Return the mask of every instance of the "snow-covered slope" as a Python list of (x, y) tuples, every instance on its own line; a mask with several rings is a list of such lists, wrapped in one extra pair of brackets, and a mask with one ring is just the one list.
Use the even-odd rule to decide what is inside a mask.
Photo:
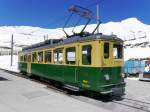
[[(1, 47), (2, 45), (6, 46), (10, 44), (11, 35), (14, 34), (14, 39), (16, 44), (21, 45), (28, 45), (43, 41), (44, 39), (44, 35), (48, 35), (49, 38), (61, 38), (65, 36), (61, 28), (53, 29), (46, 29), (38, 27), (24, 26), (0, 26), (0, 43)], [(145, 35), (150, 36), (150, 25), (147, 25), (139, 21), (138, 19), (134, 18), (129, 18), (120, 22), (110, 22), (103, 24), (102, 23), (99, 29), (101, 30), (99, 31), (107, 35), (114, 34), (121, 38), (125, 40), (128, 40), (134, 38), (134, 36), (137, 38)], [(95, 26), (95, 24), (91, 24), (93, 25), (89, 25), (86, 29), (86, 31), (92, 32)], [(83, 26), (81, 25), (76, 28), (77, 33)], [(71, 29), (73, 28), (69, 28), (65, 29), (71, 34)]]
[(45, 36), (47, 35), (51, 38), (61, 38), (58, 36), (63, 35), (58, 33), (61, 32), (61, 29), (45, 29), (37, 27), (23, 26), (1, 26), (0, 29), (0, 46), (10, 46), (11, 36), (13, 33), (14, 37), (14, 41), (16, 45), (28, 45), (40, 42), (44, 40), (44, 34)]
[[(137, 48), (142, 46), (144, 46), (139, 43), (146, 42), (147, 42), (146, 45), (149, 45), (150, 37), (150, 25), (147, 25), (135, 18), (130, 18), (123, 20), (120, 22), (111, 22), (105, 23), (100, 25), (100, 29), (99, 27), (101, 33), (108, 35), (114, 34), (126, 41), (125, 42), (125, 46), (131, 47), (135, 47)], [(0, 46), (10, 46), (11, 36), (13, 33), (14, 37), (15, 46), (24, 46), (29, 45), (40, 42), (44, 40), (44, 35), (48, 35), (48, 38), (61, 38), (65, 37), (65, 35), (62, 30), (61, 28), (53, 29), (46, 29), (38, 27), (24, 26), (0, 26)], [(96, 25), (94, 24), (90, 24), (86, 29), (86, 31), (91, 32), (92, 32)], [(75, 31), (77, 32), (81, 31), (79, 30), (84, 26), (80, 25), (82, 26), (78, 26)], [(68, 34), (71, 34), (71, 29), (73, 28), (67, 28), (66, 31), (70, 33)], [(129, 56), (126, 58), (130, 58), (130, 54)], [(146, 54), (144, 55), (148, 55), (150, 54)], [(132, 48), (131, 50), (133, 50)], [(141, 45), (138, 45), (139, 44)], [(125, 51), (126, 53), (126, 50)]]

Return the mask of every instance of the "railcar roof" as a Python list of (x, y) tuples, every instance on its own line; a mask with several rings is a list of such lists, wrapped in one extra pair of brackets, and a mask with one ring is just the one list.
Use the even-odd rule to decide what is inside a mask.
[[(62, 39), (58, 40), (58, 43), (55, 43), (51, 44), (51, 43), (43, 45), (44, 46), (40, 46), (41, 43), (35, 44), (22, 49), (23, 52), (29, 52), (39, 50), (51, 48), (58, 46), (63, 45), (74, 43), (88, 41), (97, 40), (101, 40), (116, 41), (122, 43), (123, 43), (123, 40), (119, 38), (115, 35), (107, 35), (97, 34), (93, 34), (95, 35), (85, 36), (87, 37), (76, 36), (70, 37), (72, 38)], [(35, 45), (38, 45), (36, 48)], [(55, 38), (54, 40), (56, 40)]]

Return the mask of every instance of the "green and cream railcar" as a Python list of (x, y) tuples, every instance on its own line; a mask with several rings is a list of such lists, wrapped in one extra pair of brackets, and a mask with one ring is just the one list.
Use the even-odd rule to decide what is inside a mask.
[(95, 34), (95, 35), (85, 37), (81, 37), (77, 36), (67, 39), (64, 40), (57, 43), (48, 45), (36, 47), (32, 47), (32, 46), (23, 50), (19, 54), (19, 68), (21, 72), (25, 72), (30, 75), (35, 75), (46, 78), (50, 80), (56, 81), (61, 83), (64, 87), (69, 88), (75, 90), (83, 91), (85, 90), (98, 92), (102, 94), (112, 93), (115, 90), (124, 90), (125, 84), (122, 77), (123, 57), (123, 41), (115, 36), (108, 36), (99, 34)]

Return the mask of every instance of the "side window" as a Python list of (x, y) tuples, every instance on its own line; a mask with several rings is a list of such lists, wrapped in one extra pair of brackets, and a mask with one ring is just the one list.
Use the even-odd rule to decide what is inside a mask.
[(27, 62), (27, 55), (24, 55), (24, 62)]
[(33, 54), (32, 52), (32, 62), (36, 62), (37, 60), (37, 55), (35, 51)]
[(43, 62), (43, 52), (38, 52), (38, 62), (41, 63)]
[(91, 52), (92, 48), (91, 45), (86, 45), (82, 47), (82, 64), (85, 65), (91, 65)]
[(22, 54), (19, 58), (19, 61), (23, 62), (22, 61), (24, 60)]
[(116, 59), (121, 59), (123, 56), (123, 46), (121, 45), (114, 44), (113, 47), (113, 58)]
[(56, 49), (54, 52), (54, 63), (58, 64), (62, 64), (63, 62), (63, 50), (61, 49)]
[(24, 61), (24, 57), (22, 55), (21, 57), (21, 61)]
[(28, 62), (31, 62), (31, 55), (29, 53), (28, 58)]
[(105, 59), (109, 58), (109, 43), (104, 43), (104, 57)]
[(51, 55), (52, 55), (51, 51), (45, 51), (45, 63), (51, 63)]
[(66, 64), (75, 64), (76, 60), (76, 56), (75, 47), (71, 47), (73, 48), (67, 48), (66, 51)]

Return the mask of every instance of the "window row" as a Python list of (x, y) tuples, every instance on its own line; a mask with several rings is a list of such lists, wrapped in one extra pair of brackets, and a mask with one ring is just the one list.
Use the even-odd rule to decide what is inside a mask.
[[(116, 59), (121, 59), (123, 56), (123, 46), (118, 44), (113, 44), (113, 51), (112, 49), (113, 53), (113, 58)], [(110, 47), (109, 43), (104, 43), (104, 58), (107, 59), (110, 57), (110, 53), (109, 50), (110, 52)]]
[[(51, 50), (37, 52), (32, 53), (32, 57), (31, 55), (29, 58), (33, 57), (31, 58), (33, 59), (28, 59), (28, 56), (29, 55), (20, 56), (20, 60), (25, 62), (27, 61), (31, 62), (31, 61), (32, 60), (32, 62), (44, 63), (52, 63), (52, 55), (53, 57), (53, 62), (56, 64), (63, 64), (65, 62), (67, 64), (73, 64), (73, 65), (77, 63), (76, 60), (77, 60), (76, 53), (76, 48), (74, 47), (69, 47), (71, 48), (66, 48), (65, 51), (65, 59), (64, 57), (63, 48), (60, 48), (53, 51), (53, 55)], [(113, 50), (112, 55), (114, 59), (122, 59), (123, 55), (123, 46), (118, 44), (113, 44), (113, 46), (114, 47), (110, 48), (110, 44), (109, 42), (105, 42), (104, 45), (103, 53), (104, 57), (104, 59), (109, 59), (110, 57), (110, 50)], [(82, 64), (85, 65), (91, 65), (92, 61), (91, 63), (91, 58), (92, 46), (90, 45), (86, 45), (82, 46), (82, 52), (78, 54), (81, 54), (82, 56)]]
[[(30, 58), (32, 57), (32, 62), (45, 63), (51, 63), (52, 61), (52, 51), (50, 50), (46, 51), (43, 52), (43, 51), (37, 53), (37, 52), (32, 53), (32, 56)], [(76, 64), (76, 48), (74, 47), (69, 47), (71, 48), (66, 48), (65, 51), (65, 63), (68, 64), (72, 64), (72, 65)], [(92, 49), (91, 45), (86, 45), (82, 47), (82, 64), (85, 65), (91, 65), (91, 53)], [(63, 50), (64, 49), (60, 48), (53, 51), (53, 62), (56, 64), (63, 64), (64, 60)], [(29, 55), (24, 55), (24, 57), (22, 56), (20, 56), (20, 61), (24, 61), (27, 62), (25, 61), (31, 62), (31, 58), (29, 61), (28, 56)]]

